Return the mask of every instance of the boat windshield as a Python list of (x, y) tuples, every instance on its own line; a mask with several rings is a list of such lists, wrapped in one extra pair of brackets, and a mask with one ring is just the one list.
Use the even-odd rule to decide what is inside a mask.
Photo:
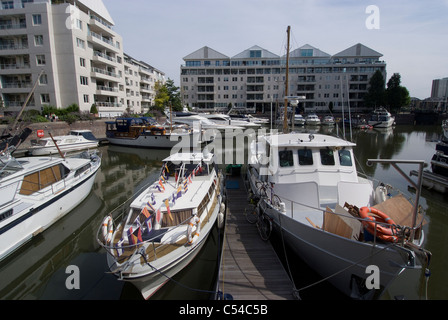
[(7, 158), (9, 157), (2, 156), (1, 158), (0, 156), (0, 179), (19, 171), (23, 169), (23, 167), (21, 163), (16, 159), (12, 157)]

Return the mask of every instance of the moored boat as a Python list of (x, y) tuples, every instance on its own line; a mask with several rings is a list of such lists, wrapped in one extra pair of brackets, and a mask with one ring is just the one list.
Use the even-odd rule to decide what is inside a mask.
[(68, 135), (58, 136), (53, 137), (41, 138), (37, 140), (31, 140), (31, 145), (28, 149), (29, 153), (34, 156), (41, 155), (57, 154), (60, 152), (64, 153), (69, 152), (74, 152), (87, 149), (92, 149), (98, 147), (99, 142), (90, 130), (71, 130)]
[(388, 112), (385, 108), (381, 107), (374, 110), (370, 116), (369, 122), (367, 123), (375, 128), (387, 128), (392, 127), (395, 123), (395, 117), (392, 116), (390, 112)]
[(306, 116), (306, 125), (315, 126), (319, 125), (321, 124), (321, 120), (319, 118), (316, 114), (310, 114)]
[(305, 125), (306, 121), (304, 117), (300, 114), (294, 114), (294, 124), (297, 125), (301, 126)]
[(170, 149), (175, 146), (194, 147), (202, 142), (201, 129), (194, 130), (188, 126), (176, 125), (161, 125), (155, 122), (155, 120), (148, 118), (136, 118), (131, 117), (127, 118), (118, 118), (113, 121), (106, 122), (106, 139), (112, 144), (124, 146), (147, 148), (165, 148)]
[(335, 120), (333, 116), (325, 116), (322, 121), (322, 125), (332, 126), (335, 125)]
[[(260, 136), (252, 150), (257, 150), (253, 155), (247, 173), (250, 186), (255, 198), (259, 199), (257, 208), (267, 215), (274, 229), (281, 233), (283, 239), (295, 253), (313, 269), (347, 296), (357, 299), (370, 299), (383, 297), (393, 285), (407, 275), (417, 276), (413, 280), (417, 283), (423, 269), (427, 266), (431, 254), (423, 248), (424, 234), (422, 227), (424, 220), (417, 212), (419, 191), (414, 206), (402, 195), (390, 196), (391, 189), (382, 184), (375, 186), (372, 180), (358, 176), (354, 159), (353, 149), (356, 144), (331, 136), (317, 134), (313, 135), (292, 133)], [(379, 280), (378, 287), (366, 286), (369, 266), (376, 266)], [(420, 167), (420, 177), (424, 161), (369, 160), (373, 162), (381, 161), (395, 166), (400, 163), (417, 163)], [(417, 184), (415, 189), (420, 190), (421, 186)], [(406, 296), (407, 292), (401, 292)]]
[(138, 195), (132, 202), (123, 217), (113, 217), (113, 213), (107, 216), (100, 227), (98, 233), (98, 243), (107, 250), (107, 263), (110, 269), (119, 279), (133, 283), (140, 291), (144, 298), (148, 299), (172, 277), (192, 261), (199, 252), (208, 237), (213, 226), (218, 223), (219, 228), (223, 226), (225, 207), (223, 192), (224, 178), (222, 174), (217, 168), (213, 153), (176, 153), (164, 159), (159, 180), (155, 182)]
[(97, 173), (101, 164), (101, 157), (95, 152), (86, 152), (68, 157), (34, 157), (14, 158), (9, 151), (3, 151), (0, 157), (0, 191), (2, 195), (0, 202), (0, 259), (4, 258), (32, 238), (45, 230), (62, 217), (67, 214), (88, 196), (92, 188)]

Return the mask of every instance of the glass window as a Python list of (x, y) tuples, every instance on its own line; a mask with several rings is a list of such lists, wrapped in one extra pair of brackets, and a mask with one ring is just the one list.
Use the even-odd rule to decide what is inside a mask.
[(33, 25), (41, 25), (42, 23), (42, 19), (40, 14), (34, 14), (32, 15), (33, 21)]
[(323, 165), (335, 165), (334, 153), (332, 149), (327, 148), (325, 149), (320, 149), (321, 163)]
[(299, 161), (299, 165), (313, 165), (313, 162), (312, 153), (311, 149), (299, 149), (298, 151)]
[(293, 154), (292, 150), (286, 150), (284, 151), (279, 151), (279, 161), (280, 167), (290, 167), (294, 165), (293, 158)]
[(341, 149), (343, 150), (339, 150), (339, 157), (340, 165), (343, 166), (352, 166), (352, 160), (351, 155), (349, 150)]

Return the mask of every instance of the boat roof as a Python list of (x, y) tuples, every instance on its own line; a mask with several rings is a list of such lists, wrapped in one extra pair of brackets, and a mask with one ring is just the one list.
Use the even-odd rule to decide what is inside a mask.
[(357, 144), (332, 136), (320, 134), (298, 133), (291, 133), (289, 134), (281, 134), (265, 136), (265, 140), (272, 146), (279, 147), (353, 147)]
[(191, 152), (193, 153), (176, 153), (171, 155), (163, 160), (165, 162), (169, 161), (172, 162), (196, 162), (198, 163), (199, 161), (210, 162), (213, 160), (213, 155), (214, 154), (205, 152), (206, 153), (195, 152)]

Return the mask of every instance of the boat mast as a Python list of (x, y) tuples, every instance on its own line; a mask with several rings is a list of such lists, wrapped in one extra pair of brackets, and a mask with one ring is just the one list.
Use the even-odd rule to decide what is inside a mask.
[(289, 60), (290, 40), (290, 31), (291, 27), (289, 26), (288, 25), (287, 32), (287, 47), (286, 68), (286, 74), (285, 89), (284, 110), (283, 133), (287, 133), (288, 129), (287, 112), (288, 98), (289, 76)]

